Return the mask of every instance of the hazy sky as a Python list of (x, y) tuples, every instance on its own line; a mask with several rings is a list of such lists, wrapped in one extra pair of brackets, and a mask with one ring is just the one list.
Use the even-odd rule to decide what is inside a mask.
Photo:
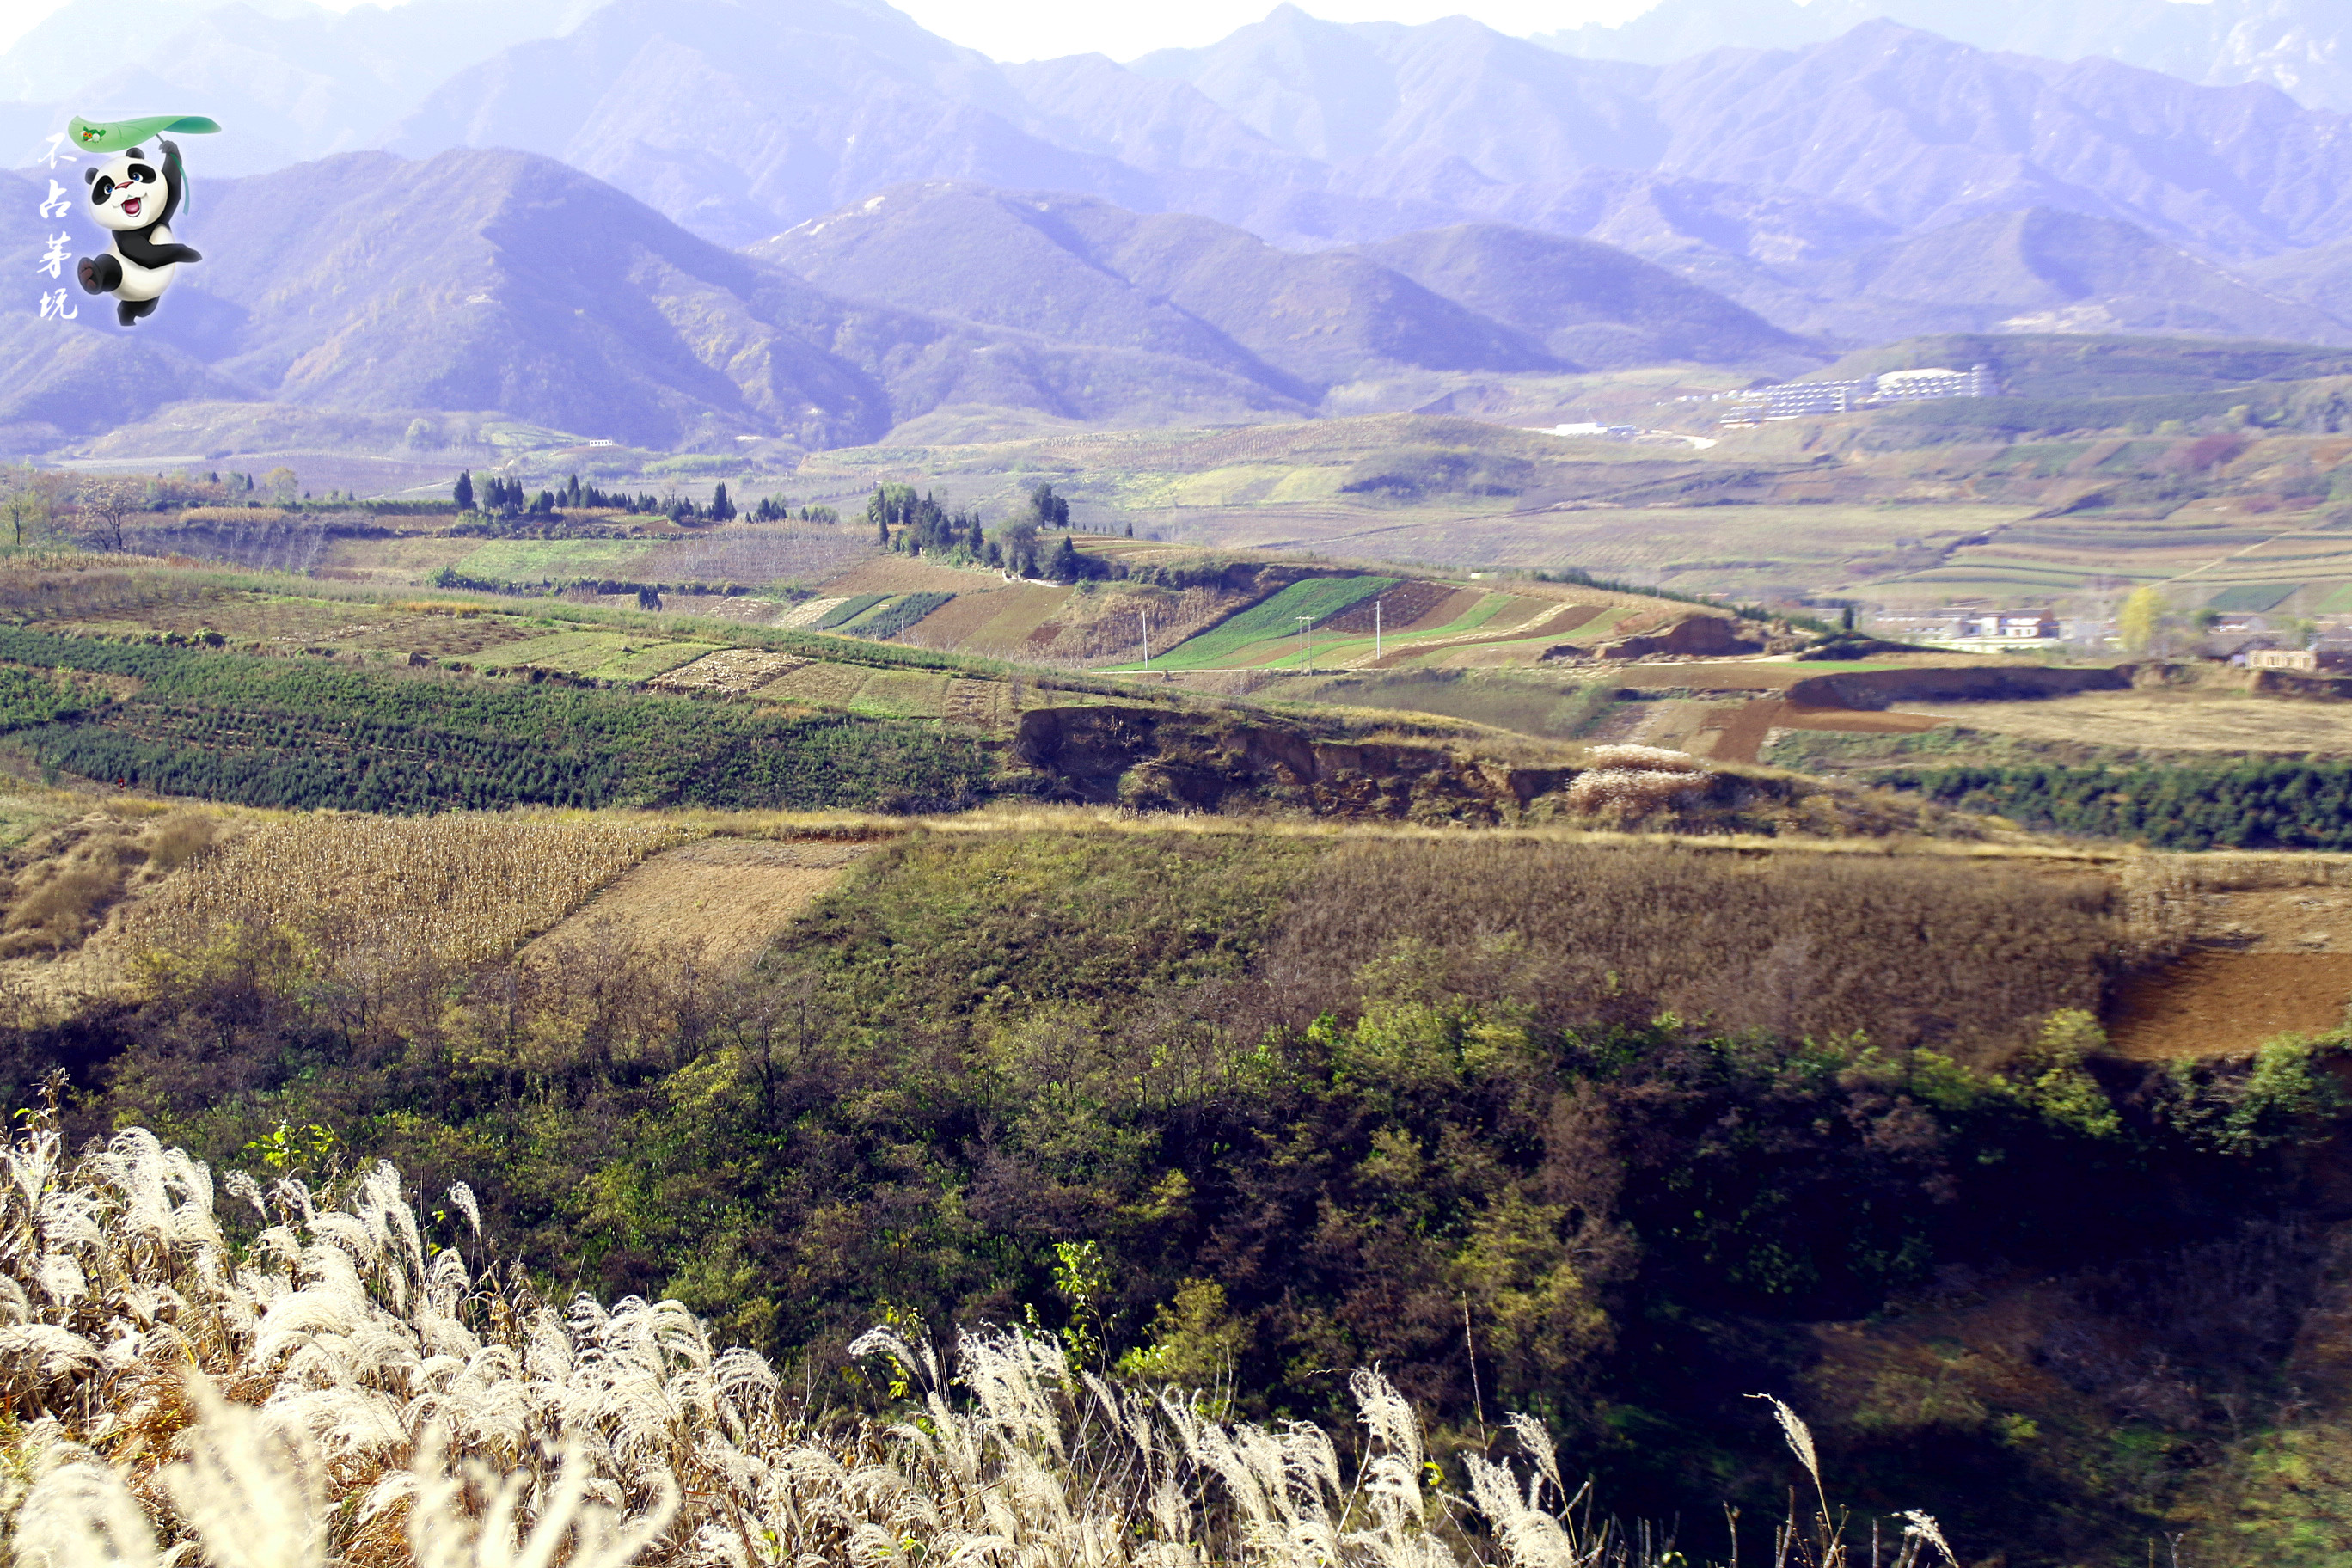
[[(1204, 45), (1266, 14), (1276, 0), (1195, 0), (1181, 5), (1077, 0), (894, 0), (930, 31), (1006, 61), (1097, 51), (1124, 60), (1158, 47)], [(1505, 32), (1524, 35), (1594, 21), (1619, 22), (1649, 8), (1655, 0), (1307, 0), (1304, 10), (1337, 21), (1387, 20), (1418, 23), (1454, 14), (1469, 14)], [(64, 0), (0, 0), (0, 47), (64, 4)], [(333, 9), (349, 9), (354, 0), (321, 0)]]
[[(1002, 60), (1021, 60), (1093, 51), (1124, 60), (1160, 47), (1205, 45), (1265, 16), (1276, 0), (1195, 0), (1184, 5), (1101, 4), (1101, 0), (1052, 0), (1010, 5), (983, 0), (892, 0), (928, 29)], [(1595, 21), (1620, 22), (1648, 9), (1653, 0), (1304, 0), (1301, 9), (1333, 21), (1389, 20), (1419, 24), (1458, 13), (1472, 16), (1505, 33), (1526, 35)]]

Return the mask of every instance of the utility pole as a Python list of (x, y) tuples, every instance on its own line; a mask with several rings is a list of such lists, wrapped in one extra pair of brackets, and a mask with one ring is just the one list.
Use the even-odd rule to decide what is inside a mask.
[(1150, 660), (1148, 612), (1139, 612), (1139, 618), (1141, 622), (1142, 666), (1148, 671)]
[(1381, 656), (1382, 599), (1375, 598), (1375, 665)]
[(1316, 617), (1309, 616), (1295, 616), (1298, 624), (1298, 637), (1302, 660), (1302, 669), (1307, 669), (1306, 662), (1307, 646), (1305, 642), (1305, 636), (1307, 628)]

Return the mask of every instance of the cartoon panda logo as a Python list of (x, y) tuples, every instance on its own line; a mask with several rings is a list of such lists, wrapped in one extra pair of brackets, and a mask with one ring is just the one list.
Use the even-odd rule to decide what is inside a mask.
[(110, 293), (118, 299), (117, 320), (126, 328), (152, 312), (181, 264), (202, 260), (198, 251), (173, 241), (169, 225), (182, 204), (185, 177), (176, 144), (160, 140), (161, 159), (149, 158), (138, 146), (85, 171), (89, 216), (113, 236), (106, 254), (79, 259), (76, 274), (82, 288), (91, 294)]

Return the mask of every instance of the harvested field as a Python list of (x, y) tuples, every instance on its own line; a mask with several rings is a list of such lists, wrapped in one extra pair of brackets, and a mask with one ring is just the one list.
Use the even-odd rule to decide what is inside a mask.
[(637, 577), (652, 546), (643, 541), (569, 539), (513, 539), (485, 542), (458, 560), (457, 569), (468, 576), (496, 582), (563, 581), (582, 577)]
[(915, 635), (928, 646), (987, 655), (1007, 655), (1024, 649), (1032, 634), (1063, 610), (1072, 595), (1064, 588), (1023, 583), (981, 593), (961, 595), (936, 611), (915, 629)]
[(749, 966), (788, 922), (835, 884), (870, 847), (839, 842), (786, 842), (722, 837), (707, 839), (653, 857), (612, 882), (575, 913), (524, 950), (520, 961), (549, 960), (565, 949), (593, 952), (615, 946), (637, 952), (657, 950), (698, 960), (706, 967), (730, 971)]
[(452, 565), (478, 547), (479, 542), (470, 538), (430, 535), (390, 540), (365, 539), (329, 540), (319, 562), (320, 569), (342, 580), (387, 584), (419, 584), (440, 567)]
[(812, 598), (792, 607), (777, 617), (775, 625), (786, 626), (811, 626), (846, 603), (848, 595)]
[(2124, 984), (2109, 1026), (2110, 1047), (2121, 1056), (2141, 1059), (2174, 1059), (2251, 1051), (2265, 1040), (2284, 1033), (2319, 1033), (2342, 1026), (2352, 994), (2352, 952), (2200, 952)]
[(818, 662), (795, 669), (759, 689), (755, 695), (764, 699), (846, 708), (854, 701), (870, 672), (861, 668)]
[(1979, 730), (2032, 740), (2140, 749), (2352, 755), (2352, 703), (2266, 696), (2222, 690), (2137, 689), (2126, 691), (2094, 692), (2021, 702), (1906, 703), (1914, 712)]
[(799, 657), (760, 649), (730, 648), (709, 654), (647, 682), (654, 689), (690, 694), (745, 695), (814, 661)]
[[(751, 626), (775, 625), (793, 607), (783, 599), (758, 595), (672, 591), (662, 595), (662, 611), (667, 614)], [(633, 613), (644, 609), (635, 592), (607, 595), (589, 593), (575, 589), (563, 594), (564, 601)]]
[(958, 569), (900, 556), (882, 556), (870, 559), (822, 584), (825, 595), (843, 597), (869, 594), (897, 594), (919, 592), (973, 593), (989, 591), (1003, 586), (1002, 575), (991, 571)]
[(969, 679), (950, 679), (942, 703), (942, 717), (950, 722), (993, 731), (1011, 722), (1013, 716), (1009, 686), (1000, 682)]
[(991, 622), (1002, 614), (1005, 605), (1025, 592), (1010, 588), (988, 592), (961, 594), (944, 603), (911, 628), (909, 638), (925, 647), (971, 651), (976, 640)]

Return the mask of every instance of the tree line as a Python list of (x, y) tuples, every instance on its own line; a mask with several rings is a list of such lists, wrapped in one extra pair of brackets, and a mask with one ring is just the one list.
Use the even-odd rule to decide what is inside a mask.
[[(1023, 578), (1042, 578), (1059, 583), (1126, 577), (1125, 567), (1078, 552), (1070, 534), (1070, 502), (1045, 481), (1030, 490), (1024, 510), (991, 530), (976, 510), (949, 510), (930, 491), (919, 494), (910, 484), (883, 482), (869, 496), (865, 516), (877, 531), (877, 543), (901, 554), (934, 556), (952, 565), (983, 565)], [(1039, 537), (1047, 531), (1059, 531), (1061, 537), (1049, 546)], [(1130, 521), (1125, 536), (1134, 537)]]

